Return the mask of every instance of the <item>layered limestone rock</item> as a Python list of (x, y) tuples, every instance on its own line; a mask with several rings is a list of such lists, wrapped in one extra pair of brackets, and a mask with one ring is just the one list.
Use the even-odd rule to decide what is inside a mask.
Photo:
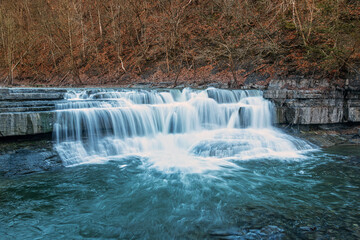
[[(347, 117), (349, 122), (360, 122), (360, 90), (357, 91), (355, 90), (351, 90), (353, 91), (348, 91), (350, 92), (346, 95), (347, 103), (348, 115)], [(359, 88), (360, 89), (360, 85)]]
[(63, 99), (67, 89), (23, 88), (5, 88), (0, 90), (0, 137), (18, 136), (27, 135), (50, 133), (52, 132), (53, 127), (55, 103), (58, 101)]
[(0, 101), (26, 101), (35, 100), (33, 101), (42, 100), (56, 100), (63, 99), (64, 95), (65, 94), (67, 90), (66, 89), (46, 88), (2, 88), (4, 89), (0, 89)]
[(48, 133), (52, 132), (53, 126), (54, 112), (50, 111), (45, 111), (43, 112), (18, 112), (0, 113), (0, 137), (9, 136), (27, 135)]
[[(327, 80), (317, 80), (297, 79), (295, 80), (272, 80), (264, 92), (264, 97), (274, 102), (277, 110), (277, 122), (281, 124), (300, 124), (304, 125), (321, 124), (354, 123), (360, 123), (360, 83), (354, 80), (346, 82), (345, 87), (341, 88), (332, 87)], [(52, 132), (55, 115), (54, 109), (56, 103), (63, 100), (67, 89), (49, 88), (0, 88), (0, 137), (19, 136), (38, 134), (44, 134)]]
[(332, 87), (329, 84), (326, 80), (313, 80), (299, 79), (297, 80), (274, 80), (270, 82), (268, 89), (264, 91), (264, 97), (274, 102), (277, 110), (277, 122), (281, 124), (331, 124), (335, 123), (360, 122), (360, 89), (353, 87), (345, 87), (344, 89)]

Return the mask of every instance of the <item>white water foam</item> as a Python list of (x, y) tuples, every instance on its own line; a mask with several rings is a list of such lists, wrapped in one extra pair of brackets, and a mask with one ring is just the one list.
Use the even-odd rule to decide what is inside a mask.
[(264, 158), (289, 159), (300, 159), (306, 151), (313, 150), (313, 146), (304, 141), (285, 134), (272, 126), (274, 108), (272, 103), (263, 98), (261, 91), (251, 90), (223, 90), (212, 88), (204, 90), (195, 90), (187, 88), (183, 90), (170, 90), (166, 91), (122, 89), (118, 90), (86, 90), (81, 92), (69, 91), (65, 102), (57, 105), (57, 116), (54, 130), (55, 146), (66, 166), (70, 166), (87, 163), (100, 163), (130, 155), (141, 156), (147, 164), (163, 171), (173, 171), (200, 172), (233, 166), (236, 161)]

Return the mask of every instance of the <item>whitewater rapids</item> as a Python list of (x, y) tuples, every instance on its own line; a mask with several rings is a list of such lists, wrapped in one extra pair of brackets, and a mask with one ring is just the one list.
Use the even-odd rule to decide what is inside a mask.
[(186, 88), (182, 90), (162, 90), (106, 89), (77, 91), (71, 90), (66, 94), (66, 100), (56, 105), (56, 121), (54, 128), (55, 147), (66, 166), (94, 163), (103, 163), (111, 160), (120, 161), (128, 156), (139, 156), (147, 167), (154, 167), (162, 171), (169, 172), (178, 171), (196, 173), (234, 166), (234, 162), (255, 159), (268, 159), (272, 158), (290, 160), (295, 160), (303, 158), (305, 152), (314, 150), (314, 146), (302, 140), (286, 134), (272, 125), (275, 111), (273, 104), (262, 97), (262, 92), (255, 90), (225, 90), (210, 88), (203, 90), (197, 90)]

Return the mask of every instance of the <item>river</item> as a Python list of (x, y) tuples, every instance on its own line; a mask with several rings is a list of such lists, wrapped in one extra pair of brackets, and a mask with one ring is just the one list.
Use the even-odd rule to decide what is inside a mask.
[(262, 98), (262, 92), (254, 90), (222, 90), (211, 88), (204, 90), (102, 90), (68, 91), (67, 100), (57, 105), (57, 118), (54, 129), (54, 147), (67, 167), (61, 171), (40, 173), (19, 177), (0, 179), (0, 239), (244, 239), (355, 239), (360, 237), (360, 207), (359, 203), (360, 191), (360, 153), (358, 148), (351, 146), (322, 149), (301, 139), (291, 136), (272, 126), (274, 109), (270, 102)]

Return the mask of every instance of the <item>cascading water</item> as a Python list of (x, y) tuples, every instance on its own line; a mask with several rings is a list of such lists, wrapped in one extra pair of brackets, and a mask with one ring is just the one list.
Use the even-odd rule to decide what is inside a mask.
[(85, 163), (93, 163), (119, 159), (131, 155), (139, 156), (151, 165), (164, 171), (181, 171), (200, 172), (207, 170), (214, 170), (225, 166), (232, 165), (232, 161), (266, 158), (301, 158), (303, 152), (314, 148), (303, 141), (285, 134), (272, 126), (272, 120), (273, 104), (262, 97), (262, 92), (254, 90), (223, 90), (212, 88), (204, 90), (195, 90), (187, 88), (183, 90), (132, 90), (128, 89), (116, 90), (88, 90), (81, 92), (68, 91), (66, 102), (57, 105), (57, 118), (54, 130), (54, 136), (56, 140), (56, 148), (64, 162), (67, 166)]

